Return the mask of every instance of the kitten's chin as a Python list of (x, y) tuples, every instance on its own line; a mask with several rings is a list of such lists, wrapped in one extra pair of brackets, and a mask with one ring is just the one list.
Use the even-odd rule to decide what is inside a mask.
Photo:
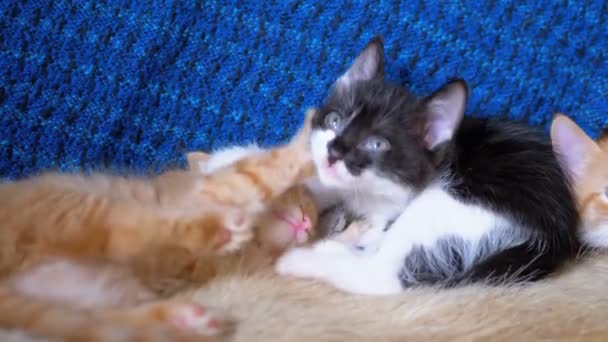
[(329, 187), (344, 189), (351, 187), (351, 182), (352, 176), (344, 175), (345, 172), (338, 167), (328, 168), (330, 167), (317, 165), (317, 173), (320, 181), (324, 186)]
[(319, 178), (321, 183), (325, 186), (335, 188), (346, 188), (346, 184), (335, 178), (334, 176), (327, 174), (324, 172), (319, 171)]

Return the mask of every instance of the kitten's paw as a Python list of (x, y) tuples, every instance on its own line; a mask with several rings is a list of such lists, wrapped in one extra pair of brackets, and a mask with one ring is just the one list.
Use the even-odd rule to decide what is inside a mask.
[(218, 239), (220, 242), (220, 252), (230, 253), (236, 251), (245, 243), (253, 238), (253, 231), (252, 226), (253, 222), (253, 218), (245, 213), (241, 213), (227, 218), (224, 223), (226, 229), (220, 233)]
[(348, 253), (351, 252), (351, 248), (340, 241), (327, 239), (329, 240), (323, 240), (316, 242), (313, 246), (313, 251), (318, 252), (332, 254)]
[(385, 235), (385, 233), (383, 230), (374, 228), (367, 231), (363, 235), (356, 245), (356, 247), (360, 252), (369, 253), (376, 253), (379, 249)]
[(149, 303), (116, 312), (110, 314), (110, 318), (118, 322), (130, 324), (145, 330), (155, 327), (164, 327), (169, 328), (180, 334), (181, 337), (174, 339), (179, 341), (186, 340), (186, 336), (196, 337), (211, 336), (216, 336), (224, 333), (225, 319), (220, 315), (194, 303), (169, 300), (165, 301), (161, 301)]
[(282, 256), (278, 260), (275, 265), (275, 269), (278, 274), (285, 275), (289, 275), (299, 277), (315, 277), (319, 275), (319, 272), (322, 267), (318, 262), (319, 256), (314, 250), (307, 248), (295, 248), (288, 251)]
[(172, 325), (185, 332), (188, 333), (205, 336), (214, 336), (220, 334), (222, 331), (224, 322), (222, 317), (196, 304), (175, 304), (174, 306), (169, 308), (167, 312), (167, 319)]

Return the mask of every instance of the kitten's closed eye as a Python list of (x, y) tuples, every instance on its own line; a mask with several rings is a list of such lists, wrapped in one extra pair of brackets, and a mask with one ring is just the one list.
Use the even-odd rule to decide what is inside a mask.
[(342, 124), (342, 120), (341, 116), (337, 113), (335, 112), (331, 112), (325, 117), (324, 122), (326, 128), (336, 131), (340, 128)]
[(386, 139), (378, 136), (370, 136), (361, 142), (358, 147), (362, 150), (369, 152), (384, 152), (390, 149), (391, 145)]

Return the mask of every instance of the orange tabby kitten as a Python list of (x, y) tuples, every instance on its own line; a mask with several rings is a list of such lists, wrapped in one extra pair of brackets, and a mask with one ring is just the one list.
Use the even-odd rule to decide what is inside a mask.
[(581, 238), (586, 244), (596, 247), (608, 247), (608, 137), (604, 136), (597, 142), (593, 141), (587, 134), (570, 119), (563, 115), (556, 115), (551, 125), (551, 136), (555, 150), (561, 158), (562, 167), (569, 172), (573, 180), (574, 189), (578, 199), (579, 211), (581, 215)]
[[(255, 239), (261, 247), (278, 253), (289, 247), (303, 244), (310, 241), (315, 233), (315, 227), (318, 221), (319, 209), (313, 195), (305, 185), (300, 184), (293, 187), (273, 201), (269, 209), (260, 215), (255, 222)], [(229, 160), (222, 160), (218, 162), (217, 159), (224, 159), (226, 154), (230, 155), (234, 151), (241, 152), (237, 159), (264, 151), (256, 147), (245, 148), (235, 147), (211, 155), (201, 152), (191, 152), (187, 154), (189, 169), (195, 172), (210, 172), (208, 162), (216, 165), (220, 162), (230, 164), (235, 161)]]
[(306, 177), (311, 170), (308, 146), (311, 110), (303, 130), (287, 145), (245, 158), (223, 169), (208, 175), (186, 171), (172, 171), (151, 179), (132, 179), (103, 175), (79, 175), (49, 174), (0, 185), (0, 275), (4, 280), (0, 286), (0, 327), (24, 329), (43, 336), (69, 341), (166, 341), (205, 340), (221, 330), (220, 322), (213, 314), (196, 304), (174, 299), (161, 299), (139, 279), (131, 266), (155, 254), (163, 246), (179, 247), (197, 255), (232, 252), (252, 236), (251, 228), (260, 213), (286, 190)]

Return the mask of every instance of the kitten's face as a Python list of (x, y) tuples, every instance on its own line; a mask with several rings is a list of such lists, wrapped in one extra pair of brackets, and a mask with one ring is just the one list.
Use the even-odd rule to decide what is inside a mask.
[(328, 99), (313, 118), (313, 131), (311, 137), (313, 158), (321, 181), (326, 185), (344, 189), (364, 187), (381, 191), (387, 184), (394, 183), (407, 187), (415, 187), (424, 183), (432, 173), (434, 167), (431, 156), (437, 147), (450, 140), (463, 115), (466, 98), (466, 87), (463, 82), (452, 82), (426, 99), (417, 99), (403, 88), (384, 82), (382, 42), (374, 39), (356, 59), (348, 71), (337, 80)]
[[(318, 112), (313, 121), (314, 130), (311, 136), (313, 158), (317, 167), (319, 177), (324, 184), (341, 188), (349, 188), (364, 184), (374, 186), (383, 181), (415, 183), (421, 180), (428, 166), (428, 158), (417, 133), (420, 120), (421, 106), (415, 98), (400, 88), (386, 85), (381, 79), (361, 83), (351, 88), (342, 88), (336, 87), (325, 104)], [(413, 129), (404, 129), (409, 126)]]
[(571, 120), (564, 116), (558, 115), (552, 123), (551, 135), (555, 150), (559, 157), (562, 167), (566, 170), (573, 180), (573, 185), (581, 217), (581, 236), (588, 244), (598, 247), (608, 247), (608, 137), (605, 137), (596, 143), (581, 129)]

